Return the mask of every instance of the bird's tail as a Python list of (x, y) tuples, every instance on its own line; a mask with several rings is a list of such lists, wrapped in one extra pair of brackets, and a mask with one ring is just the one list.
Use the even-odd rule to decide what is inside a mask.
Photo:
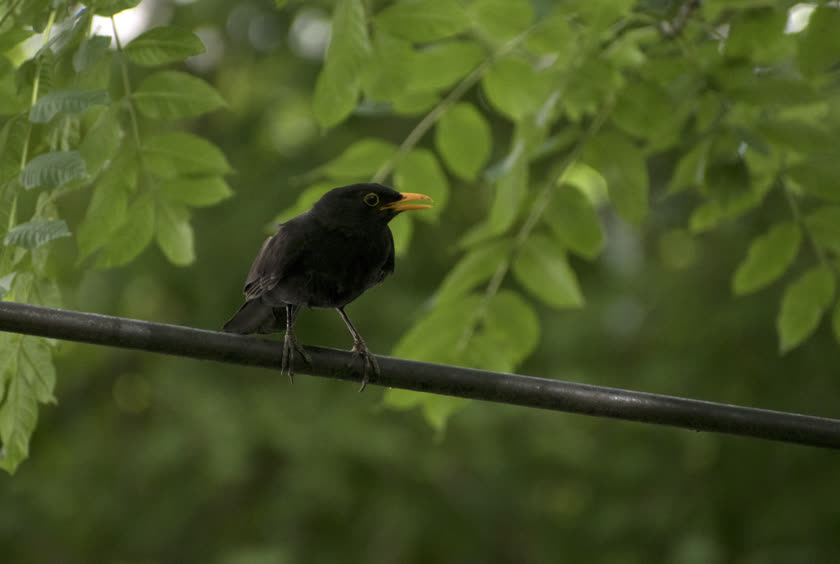
[(258, 298), (245, 303), (230, 320), (224, 324), (222, 331), (241, 334), (283, 332), (286, 328), (286, 322), (285, 307), (273, 307), (263, 303)]

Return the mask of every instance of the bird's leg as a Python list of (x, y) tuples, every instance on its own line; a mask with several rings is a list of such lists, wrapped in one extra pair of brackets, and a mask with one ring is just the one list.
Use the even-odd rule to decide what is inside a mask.
[(368, 382), (368, 376), (371, 369), (378, 377), (381, 372), (378, 364), (375, 358), (370, 352), (361, 336), (352, 324), (344, 311), (343, 307), (335, 308), (341, 316), (354, 339), (354, 345), (351, 351), (354, 358), (361, 356), (363, 360), (363, 376), (361, 385), (359, 392), (364, 390)]
[(294, 321), (301, 306), (288, 304), (286, 306), (286, 328), (281, 359), (281, 374), (287, 371), (292, 385), (294, 382), (294, 356), (296, 351), (307, 363), (312, 364), (309, 356), (298, 342), (294, 334), (293, 329)]

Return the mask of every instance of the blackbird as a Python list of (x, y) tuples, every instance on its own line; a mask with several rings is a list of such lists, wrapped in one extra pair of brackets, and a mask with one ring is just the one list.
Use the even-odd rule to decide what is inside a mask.
[(364, 370), (360, 392), (366, 387), (370, 369), (379, 374), (378, 364), (344, 311), (344, 307), (394, 271), (394, 243), (388, 223), (402, 211), (432, 208), (432, 199), (424, 194), (402, 193), (379, 184), (365, 183), (336, 188), (326, 193), (307, 211), (280, 225), (277, 233), (266, 240), (251, 267), (244, 288), (246, 302), (224, 326), (223, 331), (239, 334), (285, 332), (281, 362), (281, 373), (287, 370), (292, 383), (294, 375), (294, 354), (298, 354), (308, 363), (309, 358), (294, 336), (293, 326), (300, 308), (336, 308), (354, 338), (353, 357), (362, 357)]

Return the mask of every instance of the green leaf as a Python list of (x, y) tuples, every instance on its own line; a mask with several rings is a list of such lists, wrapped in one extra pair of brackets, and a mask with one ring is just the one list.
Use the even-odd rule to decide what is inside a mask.
[(53, 189), (73, 181), (88, 178), (85, 162), (78, 151), (55, 151), (39, 155), (31, 160), (20, 173), (20, 183), (26, 190), (38, 187), (49, 189)]
[(398, 115), (414, 116), (426, 113), (441, 100), (435, 92), (416, 92), (414, 93), (404, 93), (392, 101), (394, 113)]
[(737, 268), (733, 280), (733, 290), (736, 295), (747, 294), (758, 290), (768, 285), (782, 275), (792, 263), (798, 252), (801, 242), (802, 234), (798, 225), (790, 221), (784, 221), (775, 224), (768, 232), (754, 239), (751, 243), (746, 257)]
[(180, 177), (161, 181), (158, 186), (160, 194), (168, 199), (196, 207), (210, 206), (232, 196), (233, 192), (225, 180), (220, 176), (208, 176), (204, 177)]
[(52, 357), (52, 351), (48, 340), (40, 337), (24, 336), (21, 341), (20, 356), (18, 363), (19, 374), (24, 378), (40, 403), (55, 403), (54, 390), (56, 379), (56, 375)]
[(374, 138), (366, 138), (355, 142), (340, 155), (323, 166), (323, 170), (328, 177), (338, 179), (356, 180), (372, 176), (392, 157), (396, 150), (396, 145)]
[(80, 114), (97, 105), (106, 105), (110, 102), (108, 94), (105, 90), (83, 90), (68, 89), (64, 90), (54, 90), (42, 96), (30, 110), (29, 118), (32, 123), (46, 123), (59, 113), (68, 114)]
[(407, 87), (410, 92), (420, 92), (444, 90), (452, 86), (472, 71), (485, 56), (485, 49), (473, 41), (458, 40), (440, 43), (430, 46), (416, 53), (412, 61), (411, 79)]
[(542, 235), (532, 235), (522, 247), (513, 265), (513, 272), (518, 282), (533, 295), (548, 305), (558, 308), (578, 308), (583, 306), (584, 300), (575, 274), (569, 265), (564, 250), (560, 244)]
[(414, 228), (414, 224), (410, 217), (405, 214), (401, 214), (389, 223), (389, 226), (393, 236), (395, 252), (396, 256), (402, 256), (407, 251), (410, 244)]
[(443, 307), (434, 308), (416, 322), (402, 337), (395, 346), (392, 353), (396, 357), (420, 361), (444, 363), (449, 359), (457, 359), (460, 354), (457, 350), (457, 345), (473, 321), (475, 314), (481, 303), (482, 297), (477, 295), (468, 295)]
[(604, 234), (600, 219), (590, 200), (578, 189), (570, 185), (561, 186), (547, 207), (543, 215), (543, 219), (562, 245), (569, 250), (589, 259), (593, 259), (599, 255), (604, 245)]
[(509, 229), (517, 218), (528, 190), (529, 172), (527, 156), (525, 152), (525, 140), (520, 138), (514, 142), (514, 146), (506, 159), (509, 164), (503, 166), (507, 171), (496, 181), (496, 190), (488, 221), (490, 232), (494, 235), (500, 235)]
[[(12, 285), (17, 274), (17, 272), (12, 272), (0, 277), (0, 300), (3, 300), (6, 295), (10, 292)], [(2, 371), (0, 368), (0, 386), (2, 386)], [(0, 388), (0, 398), (2, 398), (2, 393)]]
[(110, 241), (113, 235), (126, 221), (129, 194), (135, 187), (137, 180), (137, 170), (133, 159), (123, 158), (118, 160), (102, 173), (94, 187), (92, 196), (86, 212), (85, 218), (79, 226), (77, 237), (79, 249), (79, 259), (82, 260)]
[(73, 57), (72, 61), (74, 70), (79, 74), (89, 68), (101, 59), (107, 51), (111, 43), (111, 37), (100, 35), (94, 35), (89, 38), (83, 40)]
[(95, 265), (100, 268), (111, 268), (121, 266), (131, 261), (143, 251), (151, 241), (155, 231), (155, 207), (154, 202), (150, 194), (146, 193), (137, 198), (127, 210), (126, 220), (114, 233), (103, 248)]
[(24, 377), (22, 373), (13, 371), (8, 378), (2, 378), (0, 382), (6, 379), (9, 381), (4, 400), (0, 406), (0, 438), (3, 444), (3, 455), (0, 459), (0, 467), (10, 473), (14, 473), (18, 465), (28, 456), (29, 446), (29, 440), (36, 426), (38, 411), (36, 395)]
[(132, 96), (140, 113), (149, 118), (156, 119), (172, 119), (194, 117), (214, 110), (227, 105), (217, 90), (201, 79), (183, 72), (173, 71), (161, 71), (147, 77), (139, 86)]
[(832, 326), (834, 335), (836, 340), (840, 343), (840, 300), (838, 300), (834, 308), (832, 316)]
[(503, 356), (511, 360), (512, 368), (533, 353), (539, 341), (539, 332), (540, 327), (538, 318), (532, 307), (516, 293), (511, 291), (501, 291), (490, 302), (483, 325), (483, 337), (488, 339), (494, 348), (501, 352)]
[(596, 136), (584, 149), (583, 160), (598, 171), (606, 179), (611, 204), (619, 215), (632, 224), (639, 225), (647, 215), (649, 180), (644, 154), (624, 135), (615, 131), (604, 131)]
[(435, 304), (444, 304), (459, 300), (477, 285), (489, 279), (507, 258), (512, 245), (510, 239), (504, 239), (482, 244), (468, 251), (446, 275), (435, 295)]
[(566, 170), (557, 185), (562, 185), (566, 184), (577, 188), (586, 198), (592, 206), (599, 206), (608, 203), (608, 190), (606, 181), (597, 170), (581, 162), (573, 162)]
[(396, 189), (402, 192), (424, 193), (434, 199), (434, 208), (423, 210), (414, 217), (426, 221), (432, 222), (437, 220), (445, 207), (449, 196), (448, 181), (433, 153), (425, 149), (415, 149), (404, 155), (397, 164), (394, 171), (394, 181)]
[(690, 187), (700, 187), (704, 182), (704, 177), (710, 144), (707, 142), (700, 142), (694, 147), (680, 158), (668, 186), (668, 193), (675, 193)]
[(703, 175), (705, 189), (709, 196), (720, 202), (723, 208), (727, 208), (730, 203), (736, 202), (745, 194), (749, 193), (751, 189), (751, 181), (749, 169), (743, 159), (737, 158), (707, 161), (707, 165)]
[(482, 78), (482, 87), (489, 101), (500, 113), (513, 120), (518, 121), (529, 115), (535, 114), (541, 107), (547, 98), (549, 91), (550, 82), (541, 77), (530, 62), (521, 56), (510, 55), (498, 59)]
[(568, 15), (563, 12), (546, 17), (539, 18), (534, 29), (525, 39), (524, 44), (527, 49), (541, 55), (549, 54), (564, 55), (574, 53), (578, 39), (575, 32), (570, 25)]
[(827, 71), (840, 60), (840, 35), (837, 31), (840, 27), (840, 11), (836, 6), (818, 5), (811, 15), (807, 26), (799, 35), (798, 58), (799, 67), (804, 74), (811, 76)]
[(478, 174), (486, 162), (490, 154), (492, 146), (492, 133), (489, 125), (480, 112), (472, 105), (468, 103), (459, 103), (447, 110), (437, 124), (435, 136), (435, 145), (447, 167), (460, 177), (469, 180), (475, 180)]
[(79, 151), (86, 164), (86, 169), (91, 177), (99, 172), (104, 165), (115, 156), (121, 145), (122, 135), (122, 129), (118, 118), (120, 110), (118, 106), (113, 107), (103, 110), (87, 133), (79, 146)]
[(499, 42), (509, 40), (529, 28), (534, 18), (534, 8), (529, 0), (477, 0), (468, 7), (474, 22), (490, 40)]
[(725, 43), (724, 42), (726, 56), (748, 58), (757, 63), (771, 63), (782, 58), (786, 58), (793, 55), (796, 51), (794, 40), (791, 36), (784, 33), (788, 17), (788, 10), (780, 6), (760, 9), (738, 11), (732, 19)]
[(189, 212), (185, 206), (176, 202), (170, 202), (161, 198), (158, 202), (156, 213), (156, 240), (158, 245), (170, 262), (178, 266), (186, 266), (195, 261), (194, 240), (194, 233), (189, 221)]
[(126, 10), (136, 7), (140, 2), (140, 0), (95, 0), (89, 4), (97, 16), (109, 17)]
[(364, 2), (360, 0), (339, 0), (334, 10), (332, 22), (332, 34), (325, 64), (316, 82), (313, 101), (313, 111), (316, 119), (322, 127), (331, 127), (346, 119), (355, 107), (359, 96), (363, 64), (370, 55), (371, 47), (368, 33)]
[(175, 26), (163, 26), (150, 29), (137, 37), (124, 47), (124, 52), (127, 58), (134, 63), (143, 66), (154, 66), (167, 64), (184, 60), (188, 57), (200, 54), (205, 52), (205, 47), (199, 38), (193, 33), (185, 29)]
[(840, 255), (840, 206), (825, 206), (821, 207), (807, 216), (805, 220), (808, 231), (813, 238), (822, 246), (829, 249)]
[(48, 221), (30, 221), (16, 226), (9, 231), (4, 238), (4, 245), (15, 245), (19, 247), (31, 250), (41, 246), (55, 239), (65, 237), (69, 237), (71, 234), (64, 220), (50, 220)]
[(779, 335), (779, 346), (782, 353), (788, 352), (803, 342), (815, 331), (824, 312), (828, 307), (834, 297), (835, 283), (834, 275), (827, 266), (818, 266), (807, 271), (800, 277), (788, 285), (783, 296), (780, 313), (777, 319), (777, 328)]
[(375, 26), (395, 36), (404, 38), (416, 43), (431, 43), (460, 33), (467, 30), (470, 26), (470, 19), (466, 12), (457, 0), (403, 0), (391, 4), (377, 14), (375, 18)]
[(834, 202), (840, 202), (840, 156), (832, 158), (813, 157), (790, 167), (786, 170), (787, 174), (797, 182), (805, 193)]
[(216, 145), (198, 136), (184, 132), (169, 132), (145, 138), (142, 152), (149, 169), (166, 178), (172, 178), (182, 175), (199, 175), (204, 176), (228, 174), (233, 171), (224, 155)]
[[(274, 220), (275, 224), (283, 223), (310, 209), (314, 203), (318, 201), (325, 193), (335, 187), (332, 183), (322, 182), (309, 187), (300, 193), (294, 205), (282, 211)], [(272, 234), (274, 231), (274, 225), (272, 225)]]
[(364, 65), (362, 73), (362, 86), (368, 98), (374, 101), (390, 101), (405, 92), (412, 77), (412, 73), (415, 66), (415, 54), (410, 42), (392, 36), (383, 32), (377, 32), (373, 45), (373, 50), (370, 60)]
[(667, 148), (677, 139), (681, 126), (675, 106), (662, 86), (654, 82), (639, 80), (635, 80), (628, 83), (621, 91), (611, 115), (617, 126), (631, 135), (648, 140), (649, 143), (659, 149)]

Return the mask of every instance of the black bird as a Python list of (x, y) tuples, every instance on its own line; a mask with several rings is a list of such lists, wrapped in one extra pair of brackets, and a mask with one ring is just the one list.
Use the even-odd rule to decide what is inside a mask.
[(280, 372), (287, 371), (292, 382), (294, 374), (294, 356), (296, 352), (308, 362), (308, 356), (295, 338), (293, 326), (300, 308), (336, 308), (354, 338), (353, 355), (362, 357), (364, 365), (361, 392), (367, 384), (369, 370), (379, 374), (378, 364), (345, 313), (344, 307), (370, 288), (379, 283), (394, 270), (394, 244), (388, 223), (402, 211), (431, 208), (432, 199), (422, 194), (402, 193), (379, 184), (367, 183), (336, 188), (328, 192), (307, 211), (280, 225), (277, 233), (266, 240), (251, 267), (244, 288), (246, 302), (224, 326), (223, 331), (239, 334), (285, 332)]

